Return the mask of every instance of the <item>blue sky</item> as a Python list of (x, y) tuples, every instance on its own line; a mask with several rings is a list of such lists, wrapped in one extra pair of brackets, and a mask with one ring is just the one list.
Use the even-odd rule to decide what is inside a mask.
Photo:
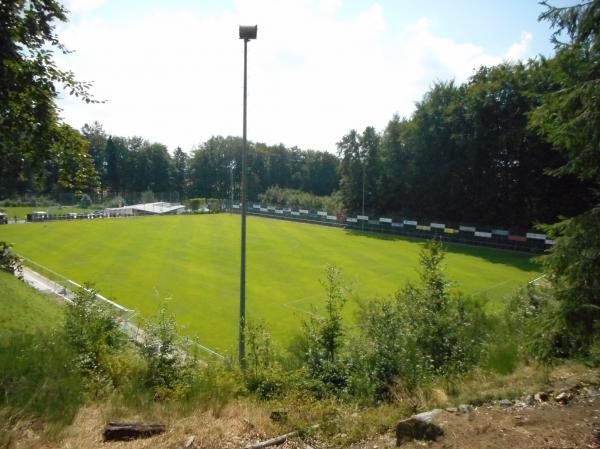
[(394, 0), (287, 0), (171, 1), (67, 0), (72, 20), (58, 29), (62, 39), (75, 53), (60, 57), (60, 64), (73, 69), (80, 79), (94, 81), (94, 94), (108, 102), (100, 105), (85, 105), (65, 96), (60, 102), (65, 120), (77, 128), (97, 119), (109, 133), (126, 136), (137, 135), (167, 144), (171, 150), (180, 145), (186, 151), (215, 134), (241, 134), (242, 46), (236, 36), (238, 23), (259, 24), (258, 40), (249, 44), (249, 136), (252, 140), (335, 152), (335, 144), (350, 128), (362, 129), (370, 124), (381, 130), (394, 113), (407, 116), (435, 80), (465, 81), (478, 66), (552, 54), (548, 24), (536, 21), (543, 8), (534, 1), (452, 0)]
[[(458, 41), (471, 42), (484, 46), (489, 52), (500, 52), (514, 41), (515, 36), (519, 36), (521, 32), (527, 31), (534, 35), (530, 47), (530, 54), (549, 54), (553, 50), (549, 42), (549, 29), (546, 23), (537, 23), (537, 18), (543, 9), (536, 0), (438, 0), (404, 1), (385, 0), (380, 2), (390, 21), (400, 26), (406, 26), (425, 16), (429, 19), (435, 32)], [(358, 5), (368, 3), (362, 0), (352, 3), (348, 10), (349, 14)]]

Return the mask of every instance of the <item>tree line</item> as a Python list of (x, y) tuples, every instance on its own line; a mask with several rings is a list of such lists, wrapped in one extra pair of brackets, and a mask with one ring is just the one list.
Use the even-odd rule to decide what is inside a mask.
[[(164, 144), (152, 143), (138, 137), (128, 138), (107, 135), (99, 123), (83, 126), (82, 135), (90, 142), (89, 151), (99, 178), (101, 190), (115, 194), (150, 190), (154, 192), (178, 192), (181, 198), (202, 197), (229, 198), (233, 192), (235, 200), (239, 199), (242, 143), (239, 137), (215, 136), (196, 146), (190, 154), (177, 147), (172, 155)], [(320, 196), (332, 194), (339, 182), (337, 157), (330, 153), (310, 150), (304, 151), (296, 147), (288, 148), (282, 144), (276, 145), (249, 142), (247, 158), (248, 170), (248, 198), (256, 199), (271, 186), (296, 189)]]
[(436, 82), (416, 106), (415, 112), (408, 118), (393, 117), (381, 134), (368, 126), (362, 133), (352, 130), (339, 141), (338, 148), (341, 159), (341, 195), (345, 209), (360, 212), (364, 201), (366, 212), (378, 215), (396, 215), (458, 223), (470, 223), (525, 227), (541, 222), (554, 222), (562, 215), (572, 216), (589, 208), (592, 200), (591, 185), (572, 174), (559, 177), (551, 175), (568, 162), (567, 156), (541, 134), (531, 120), (531, 114), (541, 106), (545, 95), (558, 87), (553, 74), (555, 61), (542, 58), (525, 63), (509, 64), (480, 68), (466, 83)]
[[(248, 149), (248, 199), (257, 200), (273, 186), (339, 199), (332, 212), (361, 213), (458, 223), (487, 224), (512, 227), (530, 227), (536, 223), (554, 223), (562, 216), (574, 216), (590, 208), (594, 200), (590, 176), (580, 177), (575, 168), (589, 171), (599, 165), (596, 153), (597, 133), (589, 132), (590, 140), (578, 144), (589, 156), (577, 158), (577, 150), (567, 150), (566, 131), (552, 132), (551, 125), (560, 116), (540, 116), (540, 112), (559, 99), (552, 93), (560, 90), (569, 76), (584, 76), (594, 70), (592, 47), (578, 44), (578, 51), (558, 47), (554, 57), (480, 68), (466, 83), (436, 82), (418, 103), (411, 117), (394, 116), (381, 132), (370, 126), (361, 133), (351, 129), (337, 144), (337, 154), (250, 142)], [(88, 102), (96, 101), (89, 93), (89, 84), (76, 81), (71, 73), (56, 70), (50, 49), (65, 51), (54, 32), (53, 21), (66, 21), (66, 13), (58, 3), (48, 0), (24, 7), (18, 2), (10, 2), (0, 12), (1, 33), (0, 44), (3, 60), (12, 62), (0, 67), (0, 197), (28, 194), (94, 193), (114, 196), (129, 192), (177, 192), (179, 199), (196, 197), (239, 198), (242, 139), (238, 137), (215, 136), (186, 153), (179, 147), (171, 153), (165, 145), (136, 137), (109, 136), (98, 122), (84, 126), (80, 132), (59, 121), (54, 98), (59, 84)], [(580, 117), (580, 125), (598, 129), (597, 122)], [(573, 104), (594, 99), (593, 94), (570, 99)], [(585, 89), (596, 88), (591, 81)], [(567, 21), (555, 25), (569, 27)]]

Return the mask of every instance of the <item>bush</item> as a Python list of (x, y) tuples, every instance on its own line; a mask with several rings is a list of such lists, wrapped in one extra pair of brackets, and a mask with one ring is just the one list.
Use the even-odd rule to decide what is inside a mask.
[(192, 342), (179, 337), (176, 323), (173, 315), (168, 312), (166, 301), (161, 306), (156, 316), (152, 319), (146, 320), (143, 326), (144, 338), (140, 345), (140, 352), (147, 364), (147, 370), (145, 376), (145, 386), (154, 393), (154, 398), (158, 400), (185, 396), (193, 383), (197, 374), (198, 361), (194, 352)]
[(432, 378), (432, 374), (429, 363), (419, 351), (415, 336), (407, 328), (407, 319), (403, 316), (404, 310), (400, 303), (392, 298), (386, 299), (377, 299), (360, 305), (359, 314), (359, 335), (355, 338), (354, 349), (352, 354), (353, 368), (351, 386), (353, 394), (371, 400), (391, 400), (398, 383), (412, 392), (417, 386), (428, 382)]
[(451, 293), (441, 265), (445, 255), (443, 245), (436, 241), (430, 241), (425, 246), (420, 256), (421, 273), (420, 271), (421, 287), (407, 285), (403, 291), (397, 294), (396, 299), (405, 318), (407, 330), (413, 334), (419, 351), (423, 353), (429, 365), (436, 374), (448, 377), (465, 372), (478, 361), (481, 345), (486, 334), (486, 318), (479, 304), (458, 292)]
[(155, 198), (154, 194), (151, 190), (147, 190), (143, 192), (142, 191), (140, 202), (144, 204), (147, 203), (152, 203), (156, 201)]
[(345, 330), (343, 324), (342, 312), (350, 291), (344, 284), (341, 270), (334, 266), (327, 266), (326, 271), (326, 278), (321, 282), (326, 292), (325, 316), (321, 316), (313, 309), (309, 319), (304, 322), (301, 340), (301, 345), (305, 351), (303, 355), (305, 366), (312, 377), (321, 381), (329, 388), (340, 390), (346, 387), (348, 377), (346, 364), (343, 356), (344, 338)]
[(25, 195), (21, 196), (18, 196), (0, 201), (0, 207), (41, 207), (58, 206), (58, 202), (46, 196)]
[(359, 314), (359, 333), (352, 358), (353, 362), (352, 388), (357, 395), (372, 396), (376, 399), (391, 399), (396, 388), (411, 392), (439, 377), (449, 380), (467, 371), (479, 361), (486, 332), (486, 319), (479, 304), (458, 293), (451, 294), (441, 266), (444, 256), (444, 249), (440, 242), (433, 241), (426, 244), (420, 256), (420, 286), (408, 284), (392, 298), (375, 300), (361, 306)]
[(560, 303), (555, 297), (555, 291), (551, 288), (541, 286), (530, 285), (515, 294), (510, 300), (505, 317), (509, 329), (504, 334), (512, 333), (512, 337), (517, 345), (519, 353), (526, 358), (531, 357), (539, 363), (550, 364), (556, 357), (565, 357), (577, 353), (580, 349), (577, 344), (578, 339), (569, 331), (567, 322)]
[(20, 278), (20, 273), (22, 268), (21, 264), (21, 260), (12, 250), (12, 245), (5, 242), (0, 242), (0, 271), (4, 271), (14, 275), (17, 274)]
[(108, 354), (114, 354), (119, 350), (123, 348), (127, 338), (120, 329), (118, 322), (111, 310), (97, 300), (95, 290), (88, 286), (78, 290), (72, 303), (67, 304), (64, 329), (67, 340), (77, 355), (77, 364), (84, 374), (101, 382), (110, 381), (109, 372), (104, 362)]
[(336, 194), (329, 196), (318, 196), (301, 190), (286, 188), (282, 188), (278, 186), (271, 186), (264, 193), (259, 195), (259, 201), (264, 204), (282, 207), (287, 207), (297, 209), (326, 210), (335, 213), (342, 211), (341, 198)]
[(212, 198), (208, 198), (207, 201), (207, 207), (211, 213), (220, 212), (221, 210), (222, 201), (220, 199)]
[(193, 212), (197, 212), (200, 208), (206, 205), (206, 200), (202, 198), (193, 198), (191, 199), (190, 199), (186, 202), (189, 209), (193, 211)]
[(122, 207), (126, 204), (124, 199), (122, 196), (118, 195), (114, 197), (104, 201), (103, 206), (105, 208), (113, 208)]
[(255, 394), (262, 399), (271, 399), (282, 395), (287, 389), (286, 374), (282, 368), (281, 364), (276, 360), (276, 354), (271, 341), (271, 335), (264, 323), (260, 322), (256, 324), (248, 323), (246, 330), (247, 353), (245, 361), (244, 379), (247, 389)]
[(79, 207), (86, 209), (90, 207), (92, 205), (92, 201), (90, 196), (88, 194), (84, 194), (80, 196), (79, 201)]
[(226, 405), (233, 399), (245, 393), (243, 386), (243, 380), (239, 370), (234, 369), (222, 362), (218, 361), (208, 363), (200, 368), (192, 371), (194, 375), (188, 378), (188, 385), (184, 395), (179, 398), (189, 407), (211, 410), (214, 415), (218, 416)]

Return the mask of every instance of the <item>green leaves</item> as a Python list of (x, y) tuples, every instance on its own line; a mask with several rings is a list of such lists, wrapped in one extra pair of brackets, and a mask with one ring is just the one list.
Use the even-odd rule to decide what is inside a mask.
[(303, 324), (302, 338), (304, 346), (304, 360), (306, 367), (313, 377), (320, 380), (325, 384), (335, 389), (341, 389), (345, 387), (347, 382), (347, 365), (342, 356), (342, 349), (345, 344), (342, 311), (350, 291), (343, 283), (343, 278), (341, 270), (334, 266), (327, 266), (326, 271), (326, 276), (321, 282), (326, 292), (325, 314), (320, 316), (314, 308), (309, 318)]
[[(600, 1), (593, 0), (570, 7), (558, 8), (543, 3), (548, 9), (539, 18), (549, 21), (555, 29), (554, 40), (558, 50), (555, 58), (544, 63), (543, 70), (555, 83), (554, 89), (542, 97), (542, 105), (531, 114), (531, 126), (546, 138), (555, 148), (566, 156), (566, 163), (550, 173), (558, 177), (573, 176), (595, 188), (600, 187), (600, 23)], [(596, 205), (586, 212), (551, 225), (541, 226), (556, 243), (542, 261), (552, 287), (551, 298), (541, 313), (544, 331), (537, 334), (537, 345), (543, 358), (587, 354), (594, 345), (600, 329), (600, 208)], [(571, 42), (559, 42), (557, 37), (566, 32)]]
[(107, 374), (102, 362), (104, 355), (121, 349), (125, 342), (125, 338), (113, 313), (96, 298), (96, 291), (88, 286), (76, 291), (76, 295), (72, 302), (67, 305), (64, 329), (67, 339), (77, 354), (77, 361), (82, 371), (91, 376), (103, 377)]
[(397, 387), (411, 391), (428, 383), (437, 376), (448, 378), (464, 373), (478, 362), (483, 342), (486, 336), (484, 315), (476, 303), (460, 294), (450, 292), (441, 264), (444, 256), (443, 246), (439, 242), (431, 241), (424, 247), (420, 257), (420, 286), (408, 284), (392, 298), (375, 300), (362, 305), (359, 316), (360, 337), (352, 359), (362, 360), (362, 372), (353, 373), (355, 377), (366, 376), (366, 382), (371, 385), (376, 399), (390, 399)]
[(600, 207), (598, 206), (583, 214), (543, 228), (546, 232), (557, 241), (547, 256), (541, 258), (545, 271), (549, 276), (553, 296), (557, 303), (555, 315), (561, 320), (561, 338), (550, 342), (549, 353), (555, 355), (573, 355), (579, 353), (585, 354), (593, 344), (596, 337), (600, 331)]
[[(66, 21), (66, 12), (56, 0), (39, 0), (35, 1), (10, 0), (2, 2), (0, 9), (0, 85), (0, 195), (11, 193), (20, 188), (33, 186), (22, 183), (27, 178), (36, 189), (49, 190), (45, 184), (47, 164), (59, 156), (56, 144), (69, 145), (65, 138), (64, 126), (59, 123), (58, 112), (55, 102), (57, 88), (62, 88), (87, 102), (98, 102), (88, 93), (92, 84), (77, 81), (72, 72), (59, 69), (55, 64), (53, 51), (68, 52), (59, 41), (55, 31), (55, 21)], [(69, 174), (61, 178), (62, 187), (76, 191), (92, 174), (87, 172), (77, 175), (69, 170)], [(81, 145), (80, 139), (74, 138), (72, 145)], [(65, 164), (64, 159), (57, 164)], [(80, 159), (79, 168), (84, 163)]]
[(18, 275), (20, 278), (21, 264), (21, 260), (12, 250), (12, 245), (4, 241), (0, 241), (0, 271), (4, 271), (9, 273)]

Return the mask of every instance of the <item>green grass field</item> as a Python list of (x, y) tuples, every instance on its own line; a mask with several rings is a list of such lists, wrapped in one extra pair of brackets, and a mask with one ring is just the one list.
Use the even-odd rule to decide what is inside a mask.
[[(199, 216), (176, 216), (66, 222), (54, 222), (0, 226), (0, 239), (12, 242), (18, 253), (80, 283), (91, 281), (101, 293), (144, 315), (155, 313), (160, 302), (167, 297), (170, 301), (170, 307), (187, 334), (198, 336), (202, 343), (219, 350), (232, 350), (237, 337), (239, 305), (239, 272), (240, 216), (222, 214)], [(284, 342), (299, 329), (299, 324), (313, 306), (323, 303), (324, 293), (319, 281), (327, 264), (336, 264), (344, 271), (348, 284), (353, 287), (355, 298), (367, 299), (379, 295), (387, 295), (399, 289), (408, 280), (417, 280), (418, 254), (424, 242), (389, 236), (356, 233), (340, 229), (249, 216), (248, 231), (247, 313), (250, 320), (263, 319), (269, 324), (277, 341)], [(446, 263), (448, 275), (463, 292), (487, 296), (491, 310), (500, 308), (506, 295), (538, 275), (537, 268), (526, 255), (460, 245), (449, 245)], [(349, 320), (356, 305), (354, 299), (346, 309)]]
[(21, 220), (25, 220), (27, 215), (35, 211), (45, 211), (52, 215), (58, 215), (71, 213), (90, 212), (95, 209), (85, 209), (74, 206), (51, 206), (47, 207), (41, 206), (28, 206), (24, 207), (1, 207), (11, 222), (15, 216)]

